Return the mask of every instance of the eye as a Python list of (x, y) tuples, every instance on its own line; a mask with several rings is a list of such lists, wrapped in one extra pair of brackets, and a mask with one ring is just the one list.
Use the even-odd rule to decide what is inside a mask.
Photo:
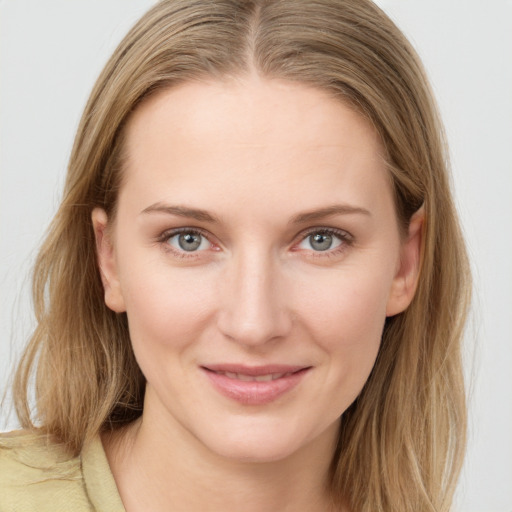
[(317, 229), (319, 230), (312, 231), (296, 246), (300, 249), (311, 250), (317, 252), (323, 252), (332, 250), (338, 248), (343, 244), (350, 241), (347, 233), (325, 229)]
[(178, 251), (195, 252), (205, 250), (211, 248), (212, 245), (204, 235), (197, 231), (191, 230), (186, 230), (178, 232), (167, 234), (166, 242)]

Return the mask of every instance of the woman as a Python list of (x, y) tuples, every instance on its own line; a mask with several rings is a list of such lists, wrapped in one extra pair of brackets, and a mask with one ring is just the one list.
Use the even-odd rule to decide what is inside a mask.
[[(126, 36), (100, 76), (83, 115), (71, 157), (64, 198), (36, 264), (34, 290), (38, 326), (21, 363), (15, 385), (17, 411), (25, 431), (0, 438), (1, 510), (265, 510), (420, 511), (449, 509), (464, 450), (465, 412), (459, 343), (469, 296), (466, 256), (449, 190), (441, 128), (421, 65), (407, 41), (387, 17), (369, 1), (172, 1), (159, 2)], [(27, 399), (30, 376), (36, 368), (37, 416), (32, 418)]]

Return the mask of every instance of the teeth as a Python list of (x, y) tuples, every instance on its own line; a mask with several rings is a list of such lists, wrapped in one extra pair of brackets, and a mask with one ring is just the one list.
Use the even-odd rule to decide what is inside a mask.
[(255, 376), (254, 379), (256, 381), (260, 382), (264, 382), (273, 380), (273, 376), (272, 374), (268, 374), (268, 375)]
[(284, 373), (277, 373), (254, 376), (239, 373), (227, 372), (223, 372), (219, 371), (218, 374), (223, 375), (231, 379), (235, 379), (243, 381), (267, 382), (291, 375), (294, 372)]

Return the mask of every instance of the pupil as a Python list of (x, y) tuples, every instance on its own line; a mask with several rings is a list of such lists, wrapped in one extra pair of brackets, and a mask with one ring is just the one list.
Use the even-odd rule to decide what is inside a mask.
[(316, 233), (318, 234), (311, 235), (310, 240), (311, 245), (315, 250), (322, 251), (328, 250), (332, 244), (332, 236), (328, 234)]
[(180, 234), (178, 239), (179, 245), (183, 250), (188, 251), (194, 251), (200, 246), (201, 242), (201, 236), (197, 234), (191, 233), (183, 233), (185, 234)]

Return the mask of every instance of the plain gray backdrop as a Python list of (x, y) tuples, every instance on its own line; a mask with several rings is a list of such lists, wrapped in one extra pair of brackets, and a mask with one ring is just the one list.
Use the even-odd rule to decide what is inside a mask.
[[(467, 375), (469, 386), (470, 426), (469, 450), (459, 488), (456, 510), (464, 512), (512, 512), (512, 0), (378, 0), (379, 4), (406, 33), (422, 57), (431, 78), (446, 126), (450, 145), (456, 198), (468, 242), (475, 281), (474, 305), (466, 342)], [(127, 30), (155, 0), (0, 0), (0, 396), (7, 387), (11, 368), (33, 326), (28, 289), (28, 275), (39, 243), (57, 205), (74, 134), (89, 92), (104, 63)], [(17, 424), (7, 398), (0, 415), (0, 431), (16, 428)]]

